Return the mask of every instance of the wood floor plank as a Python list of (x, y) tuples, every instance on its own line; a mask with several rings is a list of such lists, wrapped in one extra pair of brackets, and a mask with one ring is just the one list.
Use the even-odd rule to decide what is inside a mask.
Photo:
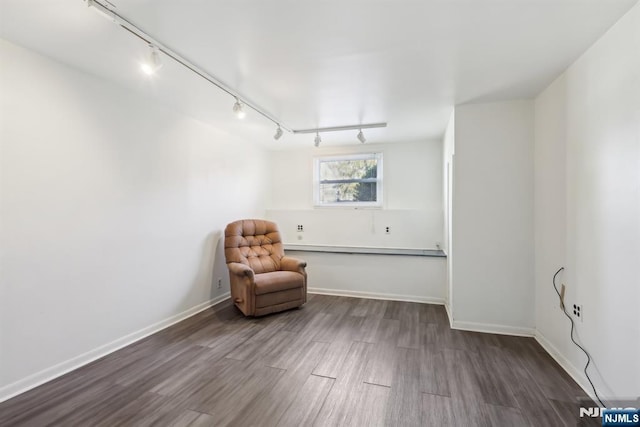
[[(162, 425), (167, 425), (181, 413), (185, 410), (179, 407), (178, 403), (166, 396), (158, 395), (154, 393), (145, 393), (138, 398), (127, 403), (117, 408), (111, 408), (98, 414), (86, 416), (81, 418), (76, 414), (72, 417), (63, 423), (67, 425), (92, 425), (96, 427), (129, 426), (150, 426), (155, 424)], [(101, 420), (96, 423), (88, 423), (89, 419), (96, 419)]]
[(393, 392), (389, 398), (385, 416), (387, 425), (392, 425), (420, 426), (421, 422), (423, 398), (420, 389), (419, 377), (420, 367), (420, 350), (399, 347), (394, 372), (391, 388)]
[(407, 348), (418, 349), (420, 348), (421, 335), (420, 322), (420, 310), (419, 308), (421, 304), (413, 303), (406, 303), (409, 305), (406, 305), (399, 315), (400, 319), (400, 330), (398, 340), (398, 346)]
[(562, 400), (549, 399), (549, 403), (550, 405), (558, 416), (556, 420), (560, 421), (562, 426), (572, 427), (576, 426), (583, 427), (594, 427), (602, 425), (600, 418), (583, 417), (579, 417), (579, 408), (577, 402), (569, 402)]
[(395, 370), (394, 369), (399, 350), (398, 347), (386, 343), (375, 345), (376, 349), (371, 355), (365, 367), (364, 381), (371, 384), (382, 386), (390, 387), (392, 383)]
[(214, 425), (214, 417), (208, 414), (205, 414), (190, 410), (186, 410), (181, 413), (177, 418), (170, 423), (170, 427), (209, 427)]
[(364, 371), (364, 365), (363, 361), (367, 360), (372, 349), (372, 345), (367, 343), (357, 342), (353, 342), (345, 360), (341, 363), (337, 370), (336, 379), (331, 390), (327, 396), (323, 405), (313, 425), (325, 426), (323, 425), (344, 425), (349, 415), (351, 409), (356, 402), (357, 396), (357, 392), (363, 383)]
[(390, 387), (392, 383), (395, 367), (396, 358), (398, 353), (398, 349), (397, 345), (400, 326), (400, 321), (391, 319), (380, 319), (374, 334), (372, 334), (367, 338), (367, 342), (375, 343), (375, 350), (371, 355), (365, 368), (364, 381), (372, 384)]
[(359, 387), (356, 393), (355, 405), (350, 410), (345, 420), (345, 425), (352, 426), (384, 426), (389, 397), (391, 393), (390, 387), (386, 387), (364, 383), (362, 383)]
[(261, 393), (269, 393), (280, 377), (285, 371), (265, 366), (245, 371), (243, 366), (234, 376), (219, 384), (211, 384), (204, 393), (205, 398), (194, 404), (187, 408), (212, 415), (215, 419), (215, 425), (230, 425), (233, 419), (243, 412)]
[(449, 371), (450, 367), (445, 361), (445, 353), (437, 349), (429, 348), (420, 348), (420, 370), (419, 374), (420, 382), (420, 391), (424, 393), (434, 394), (444, 396), (451, 396), (449, 381), (453, 373)]
[(308, 426), (313, 425), (332, 387), (335, 380), (330, 378), (315, 376), (311, 375), (307, 379), (300, 390), (294, 398), (286, 411), (278, 421), (276, 425), (280, 426), (291, 427)]
[(465, 401), (466, 400), (471, 401), (484, 402), (481, 388), (477, 382), (470, 354), (464, 350), (458, 350), (444, 349), (443, 353), (447, 371), (451, 374), (448, 379), (449, 381), (449, 388), (451, 397)]
[[(72, 418), (77, 420), (96, 412), (100, 412), (106, 406), (110, 406), (112, 402), (121, 405), (137, 398), (141, 393), (136, 390), (131, 390), (125, 387), (109, 383), (99, 382), (86, 387), (80, 387), (75, 390), (69, 390), (51, 402), (45, 402), (41, 405), (34, 405), (23, 413), (4, 421), (0, 425), (21, 426), (58, 425), (70, 425), (71, 423), (64, 421)], [(3, 411), (0, 405), (0, 415)]]
[(383, 317), (386, 319), (400, 320), (400, 316), (402, 312), (404, 303), (399, 301), (388, 301)]
[(487, 405), (480, 400), (470, 399), (465, 399), (457, 397), (451, 397), (451, 401), (454, 417), (454, 426), (477, 427), (494, 427), (491, 422), (490, 415), (486, 407)]
[(122, 385), (147, 391), (164, 381), (167, 377), (171, 376), (173, 371), (182, 367), (197, 359), (206, 352), (206, 349), (198, 346), (186, 346), (188, 347), (177, 348), (172, 351), (161, 354), (154, 360), (150, 360), (143, 366), (139, 366), (137, 370), (130, 372), (125, 376), (116, 379), (116, 383)]
[(205, 361), (190, 365), (184, 367), (175, 371), (163, 381), (151, 389), (152, 392), (162, 395), (186, 397), (197, 392), (207, 384), (220, 378), (226, 378), (236, 371), (242, 362), (232, 359), (222, 358), (212, 362)]
[(287, 331), (278, 331), (267, 341), (258, 341), (251, 339), (246, 341), (227, 354), (225, 357), (237, 360), (241, 360), (250, 363), (258, 361), (262, 364), (272, 366), (273, 362), (289, 347), (291, 342), (298, 334)]
[(485, 407), (488, 417), (490, 425), (495, 426), (507, 426), (536, 427), (531, 425), (526, 416), (517, 408), (508, 407), (496, 405), (486, 404)]
[(313, 371), (314, 375), (332, 378), (337, 378), (340, 372), (341, 368), (349, 354), (353, 341), (338, 341), (336, 342), (326, 343), (328, 348), (323, 359), (318, 364)]
[(313, 338), (320, 342), (328, 342), (329, 346), (324, 358), (317, 365), (313, 372), (314, 375), (336, 378), (343, 361), (347, 358), (353, 342), (362, 340), (362, 325), (366, 319), (362, 317), (355, 317), (346, 315), (336, 319), (327, 329)]
[(269, 365), (276, 368), (287, 369), (298, 360), (300, 351), (313, 341), (313, 337), (322, 329), (331, 324), (334, 320), (333, 316), (323, 313), (317, 313), (314, 317), (304, 328), (297, 332), (290, 342), (289, 347), (284, 349), (278, 355), (274, 356)]
[(357, 340), (362, 340), (363, 331), (362, 326), (366, 319), (362, 317), (356, 317), (345, 315), (333, 315), (333, 321), (318, 332), (313, 338), (314, 341), (327, 342), (331, 342)]
[(510, 385), (516, 405), (527, 418), (532, 425), (546, 425), (550, 426), (563, 425), (554, 411), (548, 400), (544, 395), (531, 374), (527, 369), (522, 360), (524, 356), (522, 348), (515, 349), (503, 346), (502, 350), (507, 355), (502, 359), (504, 368), (502, 372), (503, 377), (511, 375), (507, 380)]
[(318, 361), (323, 358), (328, 343), (311, 342), (300, 354), (299, 361), (288, 370), (284, 371), (274, 386), (267, 392), (256, 395), (232, 421), (231, 425), (243, 426), (248, 425), (264, 425), (266, 420), (270, 420), (273, 424), (282, 417), (301, 391)]
[(500, 351), (497, 347), (486, 346), (484, 351), (476, 353), (469, 353), (471, 359), (476, 380), (480, 388), (484, 403), (510, 407), (518, 407), (512, 388), (514, 376), (510, 371), (510, 367), (504, 363), (504, 353)]
[(559, 366), (552, 357), (545, 353), (531, 352), (522, 353), (522, 362), (546, 398), (569, 402), (575, 402), (579, 398), (586, 397), (585, 393), (575, 384)]
[[(12, 398), (6, 402), (0, 404), (0, 425), (18, 425), (23, 421), (37, 416), (38, 412), (45, 412), (50, 408), (56, 408), (84, 388), (88, 387), (92, 384), (86, 382), (85, 376), (76, 371), (73, 371), (27, 392)], [(38, 402), (37, 406), (34, 402)]]
[(439, 325), (449, 325), (449, 321), (444, 305), (426, 304), (420, 304), (420, 317), (419, 321), (422, 323), (433, 323)]
[(357, 299), (357, 303), (355, 303), (352, 309), (348, 314), (355, 317), (382, 318), (385, 314), (388, 301), (383, 300), (365, 299)]
[(400, 321), (398, 320), (382, 318), (383, 319), (374, 319), (367, 322), (371, 327), (366, 329), (366, 333), (362, 337), (362, 341), (375, 344), (383, 344), (385, 343), (396, 347), (398, 343), (398, 339), (400, 328)]
[(450, 397), (426, 393), (422, 393), (421, 425), (428, 426), (456, 426), (454, 418), (453, 409)]

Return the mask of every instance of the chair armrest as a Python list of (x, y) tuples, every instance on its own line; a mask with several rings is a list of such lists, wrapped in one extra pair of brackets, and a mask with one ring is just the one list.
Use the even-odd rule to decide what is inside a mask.
[(239, 276), (246, 276), (253, 280), (254, 278), (254, 271), (248, 266), (244, 264), (235, 262), (232, 262), (227, 264), (230, 273)]
[(304, 274), (306, 265), (307, 265), (306, 261), (294, 257), (284, 256), (281, 260), (281, 270), (297, 272), (303, 274)]

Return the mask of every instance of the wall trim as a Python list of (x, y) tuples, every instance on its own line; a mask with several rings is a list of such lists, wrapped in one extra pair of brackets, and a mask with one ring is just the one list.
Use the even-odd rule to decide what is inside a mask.
[(535, 329), (533, 328), (519, 327), (503, 325), (483, 323), (471, 322), (455, 320), (451, 319), (451, 327), (452, 329), (495, 334), (531, 337), (535, 336)]
[(595, 395), (582, 370), (575, 367), (539, 330), (536, 330), (534, 338), (543, 348), (572, 378), (598, 406), (599, 404)]
[(9, 399), (41, 385), (103, 357), (153, 334), (171, 326), (230, 298), (230, 292), (226, 293), (190, 308), (182, 312), (160, 321), (89, 351), (33, 374), (0, 388), (0, 403)]
[(453, 319), (450, 306), (449, 305), (445, 300), (444, 306), (449, 322), (449, 327), (453, 329), (452, 327), (453, 323)]
[(321, 288), (308, 288), (308, 293), (313, 294), (340, 296), (360, 298), (410, 302), (426, 303), (431, 304), (444, 305), (444, 299), (435, 297), (425, 297), (405, 295), (357, 291), (342, 290)]

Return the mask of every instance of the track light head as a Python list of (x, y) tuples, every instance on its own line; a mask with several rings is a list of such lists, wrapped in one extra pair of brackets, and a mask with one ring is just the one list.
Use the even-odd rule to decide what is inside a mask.
[(274, 136), (275, 141), (276, 140), (278, 140), (282, 137), (283, 133), (282, 128), (281, 130), (280, 124), (278, 124), (276, 132)]
[(363, 133), (361, 129), (360, 129), (358, 134), (357, 135), (358, 140), (362, 143), (364, 144), (366, 142), (366, 138), (365, 138)]
[(233, 111), (238, 119), (242, 119), (246, 117), (246, 113), (243, 108), (243, 105), (237, 97), (236, 101), (233, 107)]
[(140, 64), (142, 72), (148, 76), (154, 75), (162, 66), (162, 64), (158, 48), (150, 44), (149, 47), (150, 50), (147, 59)]
[(315, 147), (319, 147), (320, 143), (321, 143), (321, 139), (318, 131), (314, 140), (314, 145)]

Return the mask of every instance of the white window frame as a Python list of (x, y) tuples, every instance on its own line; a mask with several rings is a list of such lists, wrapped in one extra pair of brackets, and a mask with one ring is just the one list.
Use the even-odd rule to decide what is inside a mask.
[[(374, 153), (365, 153), (342, 155), (315, 157), (313, 171), (313, 194), (315, 207), (336, 207), (359, 208), (381, 208), (383, 205), (383, 153), (378, 152)], [(321, 162), (334, 161), (365, 160), (376, 159), (377, 163), (377, 176), (375, 180), (376, 184), (376, 202), (344, 202), (322, 203), (320, 200), (320, 186), (323, 182), (320, 181), (320, 166)], [(353, 180), (353, 182), (367, 182), (363, 180)]]

